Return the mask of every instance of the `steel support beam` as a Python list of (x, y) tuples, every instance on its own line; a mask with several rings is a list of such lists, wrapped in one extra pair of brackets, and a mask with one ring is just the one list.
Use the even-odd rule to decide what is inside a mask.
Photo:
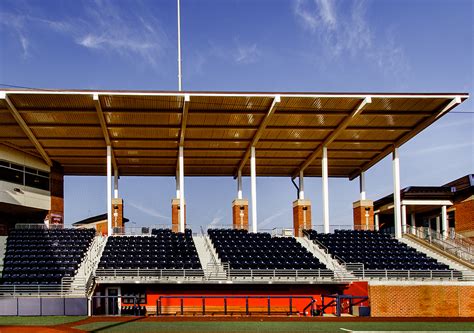
[(328, 177), (328, 166), (327, 147), (323, 147), (322, 150), (323, 155), (322, 158), (322, 183), (323, 215), (323, 219), (324, 233), (330, 233), (329, 208), (329, 200)]
[(399, 240), (402, 236), (401, 221), (401, 205), (400, 182), (400, 174), (399, 157), (398, 148), (393, 149), (393, 159), (392, 163), (393, 169), (393, 180), (394, 208), (393, 206), (394, 214), (394, 221), (395, 237)]
[(304, 173), (302, 170), (299, 175), (299, 188), (298, 199), (303, 200), (305, 199), (304, 192)]
[(241, 170), (238, 171), (237, 180), (237, 197), (238, 199), (242, 199), (243, 198), (242, 183), (242, 174)]
[(184, 99), (182, 115), (181, 128), (180, 132), (180, 136), (179, 145), (184, 145), (185, 135), (186, 130), (187, 126), (188, 112), (190, 99), (190, 95), (185, 95)]
[(303, 171), (321, 154), (322, 150), (335, 140), (350, 124), (363, 110), (366, 105), (372, 102), (371, 97), (365, 97), (351, 113), (351, 114), (344, 119), (325, 139), (314, 151), (300, 166), (297, 171), (293, 175), (293, 179), (298, 175), (300, 171)]
[(109, 236), (113, 235), (112, 222), (112, 150), (110, 145), (107, 145), (107, 222), (108, 236)]
[(255, 233), (257, 232), (257, 203), (256, 182), (256, 164), (255, 147), (252, 146), (250, 150), (251, 154), (250, 160), (251, 170), (251, 187), (252, 219), (252, 232)]
[(179, 231), (184, 233), (185, 229), (185, 204), (184, 195), (185, 197), (184, 190), (184, 150), (183, 146), (179, 146), (179, 176), (180, 194), (180, 198), (179, 196), (180, 201), (179, 222)]
[(243, 168), (247, 162), (251, 154), (251, 149), (255, 147), (263, 133), (271, 117), (275, 111), (278, 104), (280, 103), (281, 99), (279, 95), (276, 95), (273, 99), (272, 103), (264, 118), (261, 122), (258, 129), (246, 151), (246, 152), (239, 165), (237, 171), (235, 175), (236, 176), (238, 171), (242, 171)]
[(377, 163), (393, 151), (393, 147), (399, 147), (408, 141), (423, 130), (441, 117), (454, 107), (462, 102), (461, 97), (456, 96), (443, 108), (438, 112), (432, 115), (432, 116), (416, 125), (414, 129), (409, 132), (396, 141), (394, 145), (388, 147), (371, 161), (363, 165), (361, 169), (351, 174), (349, 178), (351, 180), (355, 179), (360, 173), (366, 171)]
[(119, 193), (118, 184), (119, 176), (118, 169), (114, 169), (114, 197), (115, 199), (119, 198)]
[(402, 234), (406, 234), (407, 232), (407, 216), (406, 205), (401, 205), (401, 216), (402, 230)]
[(29, 127), (12, 102), (9, 97), (5, 92), (0, 92), (0, 99), (3, 99), (6, 103), (8, 109), (15, 120), (28, 138), (32, 143), (47, 165), (51, 167), (53, 163), (51, 159), (43, 147)]
[(97, 114), (104, 138), (105, 141), (107, 146), (110, 146), (112, 163), (114, 169), (118, 170), (118, 166), (112, 149), (112, 145), (107, 125), (100, 101), (100, 97), (98, 94), (94, 94), (93, 99)]
[(410, 220), (411, 232), (412, 234), (416, 234), (415, 229), (416, 231), (416, 215), (413, 211), (410, 215), (411, 215), (411, 222)]
[(442, 206), (441, 219), (442, 234), (442, 238), (445, 239), (448, 237), (448, 229), (449, 229), (447, 217), (447, 208), (446, 206)]
[(365, 180), (365, 172), (362, 172), (359, 177), (360, 196), (360, 200), (366, 200)]

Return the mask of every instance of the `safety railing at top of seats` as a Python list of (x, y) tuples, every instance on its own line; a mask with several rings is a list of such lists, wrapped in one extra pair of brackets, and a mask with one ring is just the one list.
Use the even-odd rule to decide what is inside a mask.
[(48, 224), (40, 223), (34, 224), (22, 223), (18, 223), (15, 225), (15, 229), (40, 229), (44, 230), (51, 229), (51, 230), (56, 229), (65, 229), (65, 226), (62, 224)]
[[(345, 274), (348, 271), (323, 269), (280, 270), (264, 269), (227, 269), (227, 273), (221, 280), (258, 280), (281, 281), (286, 280), (305, 281), (314, 280), (347, 282), (357, 280), (410, 280), (439, 281), (443, 280), (450, 281), (474, 281), (474, 273), (470, 271), (440, 270), (376, 270), (364, 269), (362, 264), (347, 264), (347, 269), (350, 269), (350, 274)], [(100, 279), (122, 281), (139, 281), (144, 278), (148, 282), (158, 282), (162, 280), (171, 281), (207, 281), (212, 274), (216, 269), (209, 267), (203, 270), (187, 269), (105, 269), (98, 269), (96, 272), (96, 278), (100, 283)], [(212, 280), (216, 281), (215, 275)]]
[(430, 228), (424, 227), (418, 227), (408, 226), (407, 233), (412, 235), (429, 243), (436, 247), (441, 249), (461, 259), (469, 262), (474, 264), (474, 247), (466, 247), (454, 241), (448, 234), (446, 238), (444, 238), (442, 233), (438, 233)]
[[(276, 227), (274, 228), (260, 228), (256, 231), (259, 233), (268, 233), (273, 237), (293, 237), (294, 233), (292, 228)], [(239, 228), (239, 226), (227, 225), (214, 225), (210, 224), (204, 227), (201, 226), (201, 229), (207, 232), (207, 230), (214, 229), (219, 229), (238, 230), (242, 229), (243, 230), (249, 230), (250, 233), (250, 229), (244, 228)]]
[(437, 240), (442, 241), (446, 243), (461, 249), (466, 252), (470, 253), (474, 255), (474, 242), (463, 236), (458, 233), (452, 228), (446, 232), (446, 234), (441, 233), (434, 230), (429, 227), (421, 227), (407, 226), (407, 233), (414, 235), (418, 237), (426, 240), (430, 242)]
[(61, 283), (56, 285), (46, 284), (18, 284), (12, 285), (0, 284), (0, 297), (16, 297), (20, 296), (25, 297), (70, 297), (85, 296), (84, 288), (79, 286), (85, 285), (87, 281), (84, 279), (75, 279), (71, 277), (65, 277), (61, 279)]

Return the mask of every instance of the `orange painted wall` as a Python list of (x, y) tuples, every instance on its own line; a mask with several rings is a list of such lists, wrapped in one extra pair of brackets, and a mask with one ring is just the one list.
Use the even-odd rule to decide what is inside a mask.
[[(321, 295), (332, 294), (348, 294), (362, 296), (367, 296), (367, 282), (361, 283), (353, 283), (349, 285), (276, 285), (272, 284), (250, 285), (207, 285), (203, 284), (197, 285), (154, 285), (146, 287), (147, 301), (145, 306), (156, 306), (159, 296), (174, 296), (177, 298), (171, 299), (163, 299), (162, 304), (163, 307), (180, 307), (180, 296), (222, 296), (222, 298), (212, 299), (206, 299), (206, 307), (218, 306), (223, 308), (224, 302), (224, 296), (245, 296), (249, 295), (256, 296), (314, 296), (317, 306), (321, 304)], [(293, 299), (292, 305), (293, 311), (297, 311), (301, 312), (305, 306), (309, 304), (310, 299)], [(258, 307), (263, 308), (267, 308), (267, 299), (249, 299), (249, 311)], [(271, 299), (271, 308), (282, 308), (289, 309), (289, 301), (287, 297), (286, 299)], [(202, 299), (184, 299), (184, 307), (202, 307)], [(235, 306), (245, 308), (245, 299), (228, 299), (227, 304), (228, 308)], [(326, 313), (335, 313), (335, 307), (331, 307), (326, 310)]]

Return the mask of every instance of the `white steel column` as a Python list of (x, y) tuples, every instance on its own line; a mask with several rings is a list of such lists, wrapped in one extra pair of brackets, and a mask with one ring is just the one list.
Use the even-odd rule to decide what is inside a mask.
[(407, 222), (406, 205), (402, 205), (401, 208), (401, 215), (402, 229), (402, 233), (405, 234), (407, 233)]
[(399, 157), (398, 148), (394, 148), (393, 153), (393, 174), (394, 196), (394, 221), (395, 237), (399, 239), (402, 237), (401, 220), (401, 208), (400, 185), (400, 174)]
[(323, 216), (324, 233), (329, 233), (330, 229), (329, 224), (330, 226), (329, 219), (329, 204), (328, 181), (328, 165), (327, 146), (323, 147), (322, 164), (322, 182)]
[(440, 234), (440, 216), (436, 216), (436, 221), (435, 219), (436, 223), (435, 221), (436, 225), (436, 233), (439, 234)]
[(177, 0), (177, 20), (178, 48), (178, 90), (181, 91), (182, 89), (182, 71), (181, 50), (181, 29), (180, 8), (180, 0)]
[(411, 232), (412, 234), (416, 234), (416, 217), (415, 213), (411, 213)]
[(298, 199), (303, 200), (304, 200), (304, 172), (302, 171), (300, 171), (299, 176), (299, 188)]
[(359, 176), (360, 188), (360, 200), (366, 200), (365, 180), (365, 172), (361, 172)]
[(447, 238), (448, 232), (447, 212), (447, 208), (446, 206), (442, 206), (441, 223), (442, 221), (442, 238), (445, 239)]
[(179, 170), (179, 160), (178, 162), (178, 168), (176, 170), (176, 177), (175, 175), (176, 183), (176, 198), (179, 199), (180, 197), (180, 182), (179, 182), (180, 180), (179, 173), (180, 175)]
[(107, 148), (107, 220), (108, 234), (109, 236), (113, 234), (112, 225), (112, 150), (110, 145), (108, 145)]
[(256, 187), (256, 165), (255, 148), (253, 145), (251, 148), (251, 156), (250, 161), (251, 171), (251, 190), (252, 212), (252, 232), (255, 233), (257, 232), (257, 208)]
[(183, 146), (179, 146), (179, 182), (180, 198), (179, 196), (180, 201), (179, 222), (179, 231), (184, 233), (185, 229), (185, 206), (184, 195), (185, 197), (184, 190), (184, 151)]
[(242, 190), (242, 174), (241, 170), (238, 170), (237, 183), (237, 197), (238, 199), (242, 199), (243, 195)]
[(116, 200), (119, 196), (118, 187), (118, 179), (119, 177), (118, 172), (118, 168), (114, 169), (114, 197)]
[(375, 227), (375, 231), (379, 231), (379, 214), (374, 214), (374, 221)]

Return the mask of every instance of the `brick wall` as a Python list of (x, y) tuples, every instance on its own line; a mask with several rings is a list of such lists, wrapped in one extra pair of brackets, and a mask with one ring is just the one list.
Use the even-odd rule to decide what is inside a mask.
[(366, 223), (366, 208), (368, 208), (369, 217), (368, 218), (368, 230), (374, 230), (374, 218), (373, 201), (369, 200), (361, 200), (353, 203), (353, 221), (355, 230), (367, 230)]
[[(233, 227), (235, 229), (243, 229), (248, 230), (248, 200), (246, 199), (235, 199), (232, 204)], [(243, 214), (243, 216), (241, 216), (241, 211)]]
[(294, 235), (299, 237), (303, 236), (301, 231), (304, 229), (312, 229), (311, 210), (311, 202), (308, 200), (297, 200), (293, 202), (293, 219)]
[(474, 316), (474, 286), (448, 285), (427, 285), (405, 286), (369, 285), (369, 294), (371, 306), (371, 315), (374, 317), (470, 317)]
[[(178, 199), (173, 199), (172, 202), (172, 231), (174, 232), (178, 232), (179, 228), (179, 206), (180, 200)], [(184, 207), (184, 216), (185, 228), (186, 226), (186, 204)]]
[(51, 224), (64, 224), (64, 177), (63, 170), (61, 166), (55, 163), (51, 169), (50, 176), (50, 197), (51, 207), (48, 213), (48, 218)]
[(454, 205), (455, 209), (455, 226), (456, 232), (462, 233), (471, 232), (471, 235), (465, 235), (469, 237), (474, 237), (474, 196), (472, 196), (465, 200)]

